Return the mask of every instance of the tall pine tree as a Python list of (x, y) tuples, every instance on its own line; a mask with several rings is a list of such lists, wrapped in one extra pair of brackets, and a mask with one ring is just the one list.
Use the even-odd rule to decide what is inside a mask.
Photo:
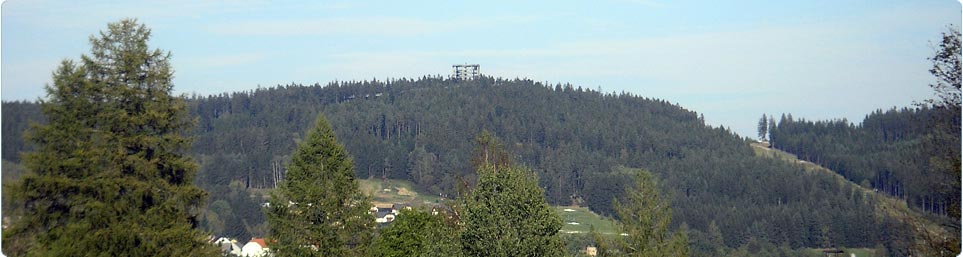
[(353, 161), (342, 145), (337, 142), (334, 132), (326, 119), (321, 115), (317, 119), (314, 127), (294, 152), (284, 180), (272, 195), (267, 213), (274, 244), (270, 246), (275, 252), (276, 256), (349, 256), (362, 254), (371, 239), (374, 225), (373, 217), (368, 214), (370, 199), (360, 190), (358, 181), (355, 180)]
[(47, 125), (34, 125), (26, 138), (36, 146), (35, 151), (25, 154), (23, 160), (30, 172), (11, 188), (19, 210), (10, 229), (4, 232), (5, 254), (20, 256), (211, 256), (216, 250), (206, 243), (204, 234), (195, 228), (198, 209), (206, 194), (192, 183), (197, 166), (186, 154), (191, 141), (182, 135), (191, 125), (182, 99), (171, 95), (173, 72), (169, 63), (170, 53), (149, 49), (150, 29), (134, 20), (126, 19), (108, 25), (108, 29), (90, 38), (91, 54), (82, 56), (80, 65), (66, 59), (53, 74), (53, 85), (47, 86), (47, 99), (42, 101), (42, 109), (48, 120)]

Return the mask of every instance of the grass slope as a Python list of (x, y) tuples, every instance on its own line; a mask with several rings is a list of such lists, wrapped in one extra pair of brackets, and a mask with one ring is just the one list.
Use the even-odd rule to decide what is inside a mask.
[(574, 234), (589, 233), (593, 226), (597, 232), (607, 235), (613, 235), (617, 233), (617, 229), (612, 220), (601, 216), (591, 211), (587, 207), (565, 206), (554, 206), (559, 216), (563, 221), (563, 226), (560, 231), (560, 233)]
[(389, 204), (402, 203), (417, 207), (422, 206), (430, 207), (442, 203), (447, 199), (441, 197), (429, 194), (423, 194), (417, 191), (411, 182), (405, 180), (391, 179), (386, 180), (376, 179), (358, 179), (361, 190), (372, 197), (372, 203), (377, 204)]

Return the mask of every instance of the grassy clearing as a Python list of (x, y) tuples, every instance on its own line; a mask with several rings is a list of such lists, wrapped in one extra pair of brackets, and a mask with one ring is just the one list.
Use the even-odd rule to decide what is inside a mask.
[(613, 235), (617, 232), (616, 228), (611, 220), (600, 216), (592, 212), (587, 207), (558, 206), (554, 206), (559, 216), (563, 221), (563, 226), (560, 231), (560, 233), (589, 233), (593, 226), (599, 233)]
[[(870, 257), (875, 256), (875, 250), (868, 248), (841, 248), (844, 252), (843, 256), (847, 257), (851, 256), (862, 257)], [(808, 256), (824, 256), (823, 250), (812, 248), (804, 248), (803, 251), (805, 251)]]
[(901, 217), (909, 215), (919, 219), (921, 215), (913, 210), (909, 209), (905, 202), (899, 199), (873, 191), (872, 189), (861, 186), (848, 180), (844, 177), (833, 171), (816, 164), (798, 159), (797, 156), (777, 149), (768, 148), (758, 143), (752, 143), (751, 145), (757, 156), (780, 159), (801, 166), (808, 172), (823, 172), (836, 177), (839, 183), (848, 184), (857, 188), (869, 196), (884, 204), (878, 205), (877, 210), (883, 214)]
[(404, 180), (391, 179), (384, 181), (380, 179), (358, 179), (361, 190), (372, 197), (372, 202), (376, 204), (386, 204), (403, 203), (415, 206), (428, 206), (443, 203), (443, 198), (428, 194), (422, 194), (415, 190), (414, 186), (411, 182)]
[[(373, 203), (382, 204), (404, 203), (416, 206), (429, 206), (442, 203), (445, 200), (440, 197), (428, 194), (423, 194), (415, 190), (413, 185), (410, 181), (390, 179), (386, 181), (379, 179), (358, 179), (361, 190), (372, 197)], [(560, 233), (586, 233), (590, 232), (593, 225), (599, 233), (615, 235), (617, 231), (611, 220), (600, 216), (592, 212), (586, 207), (562, 206), (555, 206), (554, 208), (564, 223)]]
[[(405, 203), (414, 206), (429, 206), (444, 203), (445, 199), (437, 196), (418, 192), (410, 181), (391, 179), (384, 181), (380, 179), (358, 179), (361, 190), (372, 197), (372, 202), (376, 204), (382, 204)], [(589, 233), (593, 225), (599, 233), (610, 235), (616, 234), (616, 229), (611, 220), (600, 216), (592, 212), (587, 207), (555, 206), (554, 208), (564, 223), (560, 233)]]
[(757, 156), (761, 156), (771, 158), (799, 163), (803, 162), (798, 159), (796, 155), (778, 150), (770, 148), (764, 144), (756, 142), (751, 143), (752, 148)]
[(851, 253), (858, 257), (869, 257), (874, 256), (875, 252), (875, 250), (867, 248), (844, 248), (846, 249), (842, 249), (847, 253)]

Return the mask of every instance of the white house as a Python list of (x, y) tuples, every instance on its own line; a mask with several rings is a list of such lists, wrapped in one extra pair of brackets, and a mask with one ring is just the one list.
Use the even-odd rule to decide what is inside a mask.
[(232, 255), (241, 255), (242, 248), (237, 245), (237, 241), (235, 240), (224, 237), (221, 237), (214, 241), (214, 244), (220, 248), (223, 253), (228, 253)]
[(252, 238), (248, 243), (243, 246), (241, 252), (238, 256), (251, 257), (260, 257), (267, 256), (269, 250), (264, 239), (260, 238)]
[(389, 223), (393, 221), (398, 214), (398, 209), (394, 208), (397, 206), (399, 207), (402, 205), (397, 204), (391, 205), (393, 204), (377, 204), (371, 208), (370, 208), (369, 212), (375, 216), (376, 223)]
[(378, 212), (376, 218), (376, 223), (388, 223), (392, 222), (395, 218), (395, 214), (394, 214), (390, 212)]

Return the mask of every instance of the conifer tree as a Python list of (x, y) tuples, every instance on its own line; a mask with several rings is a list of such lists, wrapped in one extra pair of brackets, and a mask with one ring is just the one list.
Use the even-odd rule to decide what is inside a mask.
[(369, 214), (370, 200), (359, 188), (359, 183), (355, 180), (353, 161), (342, 145), (337, 142), (334, 132), (325, 117), (321, 114), (317, 119), (314, 127), (294, 152), (285, 179), (272, 194), (267, 214), (272, 233), (270, 246), (277, 256), (350, 256), (363, 253), (371, 238), (374, 225), (373, 217)]
[(211, 256), (216, 250), (206, 243), (204, 234), (196, 229), (198, 208), (207, 194), (192, 184), (197, 165), (185, 154), (191, 141), (182, 135), (193, 123), (188, 119), (183, 99), (171, 95), (173, 72), (169, 63), (170, 53), (149, 49), (150, 29), (134, 20), (126, 19), (108, 25), (107, 30), (90, 37), (91, 55), (83, 55), (79, 64), (66, 59), (53, 74), (53, 84), (46, 87), (47, 99), (42, 100), (42, 109), (48, 120), (47, 125), (34, 125), (26, 138), (35, 145), (35, 151), (25, 154), (23, 160), (30, 172), (10, 189), (19, 208), (11, 228), (4, 233), (5, 254), (19, 256)]
[(765, 140), (768, 130), (768, 125), (767, 118), (765, 114), (763, 114), (763, 115), (760, 119), (757, 126), (758, 130), (758, 135), (760, 140)]
[(666, 200), (662, 199), (656, 186), (657, 182), (651, 173), (641, 169), (637, 169), (634, 185), (626, 189), (626, 203), (622, 204), (617, 199), (614, 204), (617, 214), (620, 219), (622, 232), (629, 234), (621, 243), (622, 252), (626, 253), (632, 256), (688, 256), (688, 239), (684, 232), (680, 231), (670, 235), (668, 229), (671, 217), (671, 211)]
[(531, 170), (511, 163), (500, 143), (485, 131), (477, 138), (478, 145), (476, 155), (478, 176), (478, 183), (464, 201), (465, 212), (462, 217), (465, 228), (461, 236), (464, 254), (468, 256), (560, 256), (564, 253), (561, 240), (558, 236), (558, 232), (562, 225), (561, 220), (555, 212), (545, 201), (543, 189), (538, 186), (536, 176)]

